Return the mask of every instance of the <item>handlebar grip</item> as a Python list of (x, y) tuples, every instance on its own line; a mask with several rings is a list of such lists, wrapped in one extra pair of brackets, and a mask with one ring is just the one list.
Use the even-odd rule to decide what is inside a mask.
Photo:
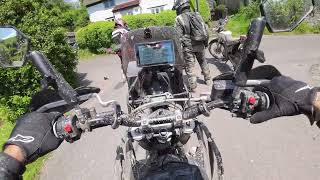
[(200, 109), (199, 109), (198, 105), (195, 105), (190, 107), (184, 111), (182, 116), (184, 120), (185, 119), (190, 119), (195, 118), (200, 115), (201, 115)]
[(209, 111), (215, 108), (218, 108), (223, 106), (227, 103), (224, 101), (220, 100), (216, 100), (208, 103), (204, 103), (195, 105), (188, 108), (183, 112), (183, 119), (190, 119), (195, 118), (200, 115), (210, 116), (209, 115)]
[(141, 126), (141, 123), (139, 122), (135, 122), (137, 121), (131, 120), (128, 116), (124, 116), (124, 115), (120, 117), (121, 121), (120, 123), (122, 126), (133, 127), (137, 127)]
[(90, 127), (91, 129), (95, 129), (98, 128), (112, 125), (115, 120), (114, 116), (112, 115), (110, 116), (104, 116), (104, 118), (103, 119), (92, 122), (91, 121)]

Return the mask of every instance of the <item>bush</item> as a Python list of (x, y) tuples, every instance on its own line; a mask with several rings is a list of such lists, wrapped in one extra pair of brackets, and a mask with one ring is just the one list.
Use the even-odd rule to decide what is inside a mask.
[[(209, 22), (211, 18), (211, 16), (209, 4), (207, 0), (198, 0), (199, 2), (199, 12), (203, 18), (205, 22)], [(191, 5), (195, 6), (195, 0), (190, 1), (193, 3)]]
[(313, 26), (315, 27), (312, 28), (314, 28), (313, 32), (317, 34), (320, 34), (320, 23), (317, 24)]
[(136, 29), (151, 26), (157, 25), (159, 22), (159, 21), (156, 14), (151, 14), (147, 13), (149, 14), (144, 14), (132, 15), (124, 16), (123, 18), (128, 24), (128, 26), (132, 29)]
[(244, 17), (251, 20), (252, 19), (260, 16), (260, 8), (259, 10), (260, 3), (257, 1), (250, 3), (249, 5), (241, 8), (238, 14), (244, 15)]
[(82, 6), (78, 9), (72, 9), (62, 14), (63, 26), (64, 27), (68, 29), (68, 31), (72, 32), (77, 30), (81, 28), (81, 27), (85, 27), (89, 22), (89, 16), (88, 14), (85, 6)]
[(147, 27), (152, 26), (173, 26), (176, 15), (175, 11), (169, 10), (168, 11), (164, 11), (160, 13), (156, 14), (144, 14), (132, 15), (124, 16), (123, 18), (128, 24), (131, 29), (135, 29)]
[(164, 11), (158, 14), (155, 14), (158, 21), (158, 24), (156, 25), (167, 26), (173, 26), (175, 21), (176, 16), (176, 12), (171, 10), (166, 10), (168, 11)]
[[(72, 49), (65, 41), (65, 34), (69, 28), (64, 28), (65, 22), (63, 18), (65, 13), (72, 9), (70, 5), (65, 4), (63, 0), (26, 0), (22, 1), (10, 0), (0, 1), (0, 25), (7, 24), (15, 26), (27, 35), (31, 40), (33, 50), (37, 50), (43, 52), (56, 68), (60, 72), (63, 74), (67, 81), (74, 85), (76, 80), (75, 71), (77, 63), (77, 58), (76, 54)], [(18, 70), (2, 69), (0, 71), (0, 80), (2, 82), (0, 89), (0, 101), (1, 109), (11, 110), (7, 119), (13, 121), (15, 117), (25, 112), (31, 96), (38, 90), (40, 86), (39, 82), (40, 76), (36, 70), (30, 65), (28, 65)]]
[[(82, 28), (77, 31), (76, 38), (80, 48), (82, 49), (86, 49), (90, 50), (90, 52), (98, 54), (98, 50), (103, 48), (105, 49), (111, 47), (112, 43), (111, 35), (114, 27), (114, 23), (112, 22), (101, 21), (99, 22), (92, 23), (87, 26)], [(167, 10), (157, 14), (149, 14), (127, 15), (122, 18), (127, 22), (130, 29), (134, 29), (143, 28), (151, 26), (173, 26), (175, 21), (176, 12), (171, 10)], [(208, 22), (210, 18), (210, 11), (208, 6), (208, 2), (205, 0), (200, 0), (199, 3), (200, 13), (206, 22)]]
[(237, 14), (236, 14), (231, 18), (229, 20), (226, 26), (226, 28), (234, 33), (233, 35), (247, 34), (249, 23), (250, 25), (251, 20), (255, 18), (260, 16), (259, 3), (257, 2), (253, 2), (248, 6), (242, 7)]
[(308, 24), (307, 22), (302, 22), (293, 32), (293, 33), (298, 34), (302, 34), (311, 33), (309, 34), (313, 33), (318, 34), (320, 33), (320, 23), (319, 23), (315, 25)]
[[(114, 22), (101, 21), (99, 22), (92, 23), (87, 26), (82, 28), (77, 31), (76, 38), (80, 48), (83, 49), (89, 49), (93, 53), (99, 54), (99, 49), (111, 48), (112, 42), (112, 32), (114, 28)], [(128, 24), (131, 29), (135, 29), (147, 27), (152, 26), (173, 26), (176, 15), (174, 11), (164, 11), (158, 14), (144, 14), (132, 15), (124, 16), (123, 18)]]
[(293, 31), (297, 34), (312, 33), (313, 31), (313, 26), (307, 23), (308, 22), (303, 22)]
[(94, 53), (98, 53), (98, 49), (110, 47), (112, 43), (112, 33), (114, 26), (114, 22), (101, 21), (99, 22), (92, 23), (87, 26), (82, 28), (77, 31), (76, 38), (78, 44), (81, 49), (88, 49), (92, 52)]

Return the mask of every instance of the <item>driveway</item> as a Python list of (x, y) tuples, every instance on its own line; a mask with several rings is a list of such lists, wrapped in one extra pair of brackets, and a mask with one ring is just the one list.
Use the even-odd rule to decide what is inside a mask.
[[(214, 110), (206, 121), (221, 151), (225, 169), (225, 179), (240, 180), (294, 180), (298, 179), (309, 180), (320, 179), (320, 132), (318, 128), (311, 127), (306, 117), (302, 116), (280, 118), (258, 125), (252, 125), (246, 120), (231, 117), (229, 112), (221, 110)], [(54, 152), (43, 168), (40, 176), (40, 180), (89, 180), (114, 179), (114, 167), (116, 147), (124, 133), (124, 129), (112, 130), (109, 126), (84, 134), (81, 139), (73, 144), (63, 143), (59, 149)], [(273, 64), (284, 74), (309, 83), (320, 86), (320, 36), (312, 35), (304, 36), (264, 36), (261, 47), (265, 54), (267, 60), (266, 64)], [(120, 65), (117, 56), (105, 56), (94, 58), (89, 61), (81, 61), (78, 67), (78, 71), (83, 84), (102, 88), (101, 96), (106, 100), (117, 99), (125, 109), (127, 95), (126, 84), (119, 83), (121, 79)], [(217, 75), (224, 71), (229, 69), (228, 65), (215, 63), (208, 55), (212, 76)], [(210, 87), (200, 84), (197, 92), (210, 91)], [(85, 106), (93, 106), (97, 104), (95, 100), (91, 100)], [(106, 75), (110, 78), (104, 81)], [(200, 69), (197, 74), (200, 75)]]

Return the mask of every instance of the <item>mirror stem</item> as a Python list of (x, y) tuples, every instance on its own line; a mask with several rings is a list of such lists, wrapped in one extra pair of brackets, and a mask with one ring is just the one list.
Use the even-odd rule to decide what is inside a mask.
[(50, 86), (50, 85), (57, 90), (58, 90), (60, 96), (70, 105), (75, 105), (78, 103), (77, 94), (76, 92), (57, 70), (56, 71), (52, 64), (49, 61), (43, 54), (37, 51), (34, 51), (29, 54), (29, 56), (32, 60), (33, 63), (37, 69), (42, 75), (44, 78), (44, 82), (43, 82), (45, 86)]
[[(241, 60), (239, 66), (236, 70), (235, 75), (235, 82), (236, 86), (242, 87), (246, 86), (247, 81), (249, 73), (250, 73), (253, 66), (254, 60), (256, 59), (258, 51), (263, 34), (266, 25), (266, 21), (264, 17), (260, 17), (253, 20), (252, 21), (249, 27), (249, 28), (246, 41), (245, 41), (242, 55)], [(236, 87), (233, 96), (237, 97), (239, 94)]]

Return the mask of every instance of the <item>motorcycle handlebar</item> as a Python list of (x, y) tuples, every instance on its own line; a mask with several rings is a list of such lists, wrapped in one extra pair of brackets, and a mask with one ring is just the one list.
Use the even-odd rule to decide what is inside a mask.
[(72, 142), (80, 137), (83, 131), (90, 131), (94, 129), (111, 125), (113, 129), (115, 129), (120, 126), (133, 127), (139, 127), (144, 125), (163, 124), (167, 123), (172, 125), (169, 127), (174, 127), (180, 123), (176, 124), (174, 123), (182, 120), (186, 120), (195, 118), (201, 115), (209, 116), (210, 111), (216, 108), (221, 108), (228, 109), (233, 112), (242, 114), (254, 112), (253, 109), (256, 108), (262, 110), (268, 108), (269, 104), (267, 97), (263, 94), (258, 92), (254, 94), (257, 96), (257, 99), (251, 99), (255, 96), (251, 96), (248, 98), (242, 99), (240, 103), (243, 106), (237, 107), (237, 111), (230, 107), (230, 104), (234, 104), (227, 101), (221, 100), (217, 100), (206, 103), (204, 102), (191, 106), (181, 113), (164, 117), (155, 118), (147, 119), (133, 119), (126, 114), (121, 113), (112, 111), (107, 112), (98, 114), (95, 114), (94, 118), (87, 117), (85, 120), (78, 119), (77, 116), (67, 117), (64, 116), (58, 119), (54, 124), (53, 130), (56, 137), (67, 140), (68, 142)]

